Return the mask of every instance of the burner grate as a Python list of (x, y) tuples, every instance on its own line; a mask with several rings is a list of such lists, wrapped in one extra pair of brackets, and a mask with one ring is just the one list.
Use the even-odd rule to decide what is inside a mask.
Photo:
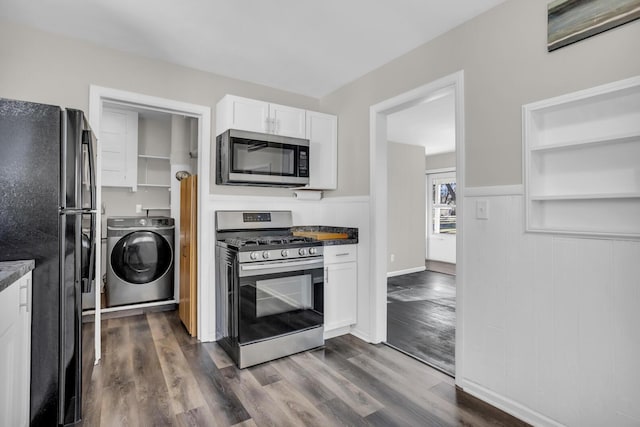
[(240, 238), (229, 238), (225, 239), (226, 243), (237, 247), (250, 246), (275, 245), (295, 244), (304, 243), (310, 243), (316, 241), (313, 238), (300, 236), (261, 236), (263, 237)]

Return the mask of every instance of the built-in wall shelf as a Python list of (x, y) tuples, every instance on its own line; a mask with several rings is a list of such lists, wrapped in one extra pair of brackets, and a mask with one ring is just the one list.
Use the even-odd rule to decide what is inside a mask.
[(156, 188), (161, 188), (170, 189), (170, 157), (150, 154), (138, 154), (138, 180), (137, 187)]
[(166, 156), (160, 156), (143, 154), (139, 154), (138, 157), (142, 159), (148, 159), (159, 160), (170, 161), (170, 157)]
[(527, 231), (640, 238), (640, 76), (633, 78), (522, 106), (523, 108), (524, 175)]
[(594, 194), (571, 194), (549, 195), (545, 195), (541, 196), (535, 195), (530, 196), (529, 199), (533, 201), (543, 201), (566, 200), (591, 200), (614, 199), (632, 199), (636, 198), (640, 199), (640, 193), (596, 193)]
[(161, 188), (170, 188), (170, 185), (168, 184), (152, 184), (142, 183), (138, 183), (138, 187), (142, 187)]

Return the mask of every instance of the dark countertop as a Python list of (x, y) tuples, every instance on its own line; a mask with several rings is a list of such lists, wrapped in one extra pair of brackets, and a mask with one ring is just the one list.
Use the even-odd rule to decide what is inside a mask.
[(345, 239), (321, 240), (324, 246), (358, 244), (358, 228), (341, 227), (335, 226), (311, 225), (313, 226), (295, 226), (291, 227), (291, 231), (305, 231), (318, 232), (341, 233), (346, 233), (349, 237)]
[(22, 260), (20, 261), (6, 261), (0, 262), (0, 292), (7, 288), (17, 280), (35, 268), (35, 260)]

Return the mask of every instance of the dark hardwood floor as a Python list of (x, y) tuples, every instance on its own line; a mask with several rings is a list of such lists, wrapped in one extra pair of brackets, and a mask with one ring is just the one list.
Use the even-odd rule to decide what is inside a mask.
[(405, 352), (438, 368), (451, 375), (455, 375), (455, 299), (456, 295), (455, 276), (429, 271), (425, 271), (388, 278), (387, 313), (387, 343)]
[(151, 313), (103, 321), (103, 351), (101, 363), (95, 367), (92, 342), (93, 324), (84, 324), (83, 383), (83, 426), (387, 426), (510, 426), (526, 424), (455, 388), (451, 378), (386, 346), (368, 344), (350, 335), (329, 339), (324, 347), (242, 370), (236, 367), (216, 343), (199, 343), (188, 336), (175, 311)]

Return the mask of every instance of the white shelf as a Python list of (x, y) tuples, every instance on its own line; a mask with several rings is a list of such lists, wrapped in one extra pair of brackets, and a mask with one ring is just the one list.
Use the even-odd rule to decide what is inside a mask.
[(170, 161), (170, 157), (164, 156), (149, 155), (143, 154), (139, 154), (138, 157), (142, 159), (162, 160), (166, 161)]
[(631, 238), (640, 237), (640, 76), (633, 78), (523, 106), (524, 177), (526, 200), (526, 231)]
[(154, 184), (138, 183), (137, 185), (140, 187), (144, 187), (161, 188), (170, 188), (170, 185), (168, 184)]
[(550, 195), (533, 195), (529, 197), (529, 200), (534, 201), (543, 201), (566, 200), (592, 200), (615, 199), (632, 199), (636, 198), (640, 199), (640, 192), (636, 193), (604, 193), (582, 194), (572, 194)]
[(566, 149), (574, 149), (580, 147), (586, 147), (592, 145), (620, 144), (623, 143), (636, 142), (640, 140), (640, 133), (633, 133), (635, 134), (622, 135), (607, 137), (600, 137), (582, 140), (577, 140), (536, 146), (530, 147), (530, 152), (535, 153), (541, 153)]

